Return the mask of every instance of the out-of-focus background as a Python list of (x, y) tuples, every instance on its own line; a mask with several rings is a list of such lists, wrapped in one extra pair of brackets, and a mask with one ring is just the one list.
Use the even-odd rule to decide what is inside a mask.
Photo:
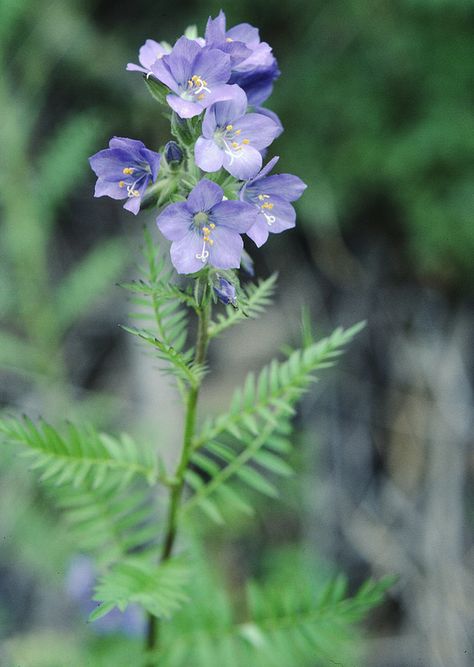
[[(137, 74), (124, 71), (146, 38), (172, 42), (192, 23), (203, 33), (206, 18), (224, 8), (230, 26), (244, 21), (260, 27), (261, 37), (273, 46), (282, 74), (267, 105), (279, 115), (286, 129), (270, 150), (280, 156), (279, 171), (298, 174), (309, 186), (298, 206), (298, 228), (281, 236), (274, 235), (260, 252), (248, 244), (259, 276), (279, 270), (279, 290), (276, 304), (263, 319), (230, 332), (211, 353), (215, 373), (208, 381), (203, 406), (216, 411), (248, 369), (261, 367), (285, 343), (297, 344), (302, 305), (308, 309), (317, 336), (365, 318), (369, 324), (334, 371), (328, 371), (304, 403), (297, 419), (297, 474), (279, 502), (260, 501), (256, 520), (235, 527), (220, 545), (223, 560), (236, 579), (256, 573), (298, 541), (317, 568), (345, 570), (353, 588), (370, 574), (398, 573), (400, 579), (384, 603), (366, 622), (365, 660), (356, 667), (468, 667), (474, 664), (473, 636), (474, 604), (472, 514), (473, 439), (474, 103), (474, 6), (471, 0), (324, 0), (208, 2), (97, 0), (0, 0), (0, 402), (6, 411), (50, 418), (85, 418), (111, 430), (121, 428), (155, 438), (160, 413), (170, 415), (167, 424), (160, 423), (160, 445), (171, 457), (180, 433), (176, 398), (139, 348), (118, 327), (130, 310), (125, 291), (115, 284), (136, 274), (143, 221), (153, 222), (152, 212), (135, 218), (110, 199), (92, 199), (94, 177), (86, 161), (114, 135), (141, 139), (154, 150), (170, 138), (168, 125)], [(64, 592), (73, 588), (68, 564), (75, 556), (68, 534), (22, 462), (8, 450), (0, 456), (0, 639), (21, 667), (66, 666), (51, 658), (51, 645), (72, 657), (75, 607)]]

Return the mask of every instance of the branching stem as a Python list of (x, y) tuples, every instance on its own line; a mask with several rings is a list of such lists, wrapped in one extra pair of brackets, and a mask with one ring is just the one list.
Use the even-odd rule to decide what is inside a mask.
[[(185, 422), (181, 455), (175, 474), (176, 483), (171, 490), (169, 502), (164, 541), (160, 561), (164, 562), (169, 559), (172, 553), (178, 529), (178, 516), (185, 480), (185, 476), (193, 450), (192, 445), (195, 430), (197, 406), (200, 387), (200, 383), (188, 389), (186, 400)], [(204, 364), (209, 340), (208, 330), (210, 318), (211, 302), (207, 294), (208, 285), (207, 280), (207, 275), (204, 271), (202, 276), (196, 282), (196, 311), (198, 318), (198, 326), (194, 362), (200, 365)], [(155, 616), (149, 615), (146, 639), (146, 647), (148, 651), (156, 650), (158, 639), (158, 620)]]

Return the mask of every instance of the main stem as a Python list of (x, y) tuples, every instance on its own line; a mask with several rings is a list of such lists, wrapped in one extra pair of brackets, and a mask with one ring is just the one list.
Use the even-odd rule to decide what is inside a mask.
[[(192, 442), (194, 434), (196, 418), (196, 411), (200, 387), (200, 382), (189, 389), (187, 394), (185, 420), (182, 451), (175, 475), (176, 483), (173, 487), (171, 492), (166, 523), (165, 539), (161, 555), (160, 562), (164, 562), (169, 559), (172, 553), (177, 533), (178, 513), (184, 486), (186, 472), (192, 452)], [(208, 343), (208, 330), (210, 311), (210, 303), (206, 295), (207, 287), (207, 276), (198, 279), (197, 290), (197, 295), (200, 300), (197, 304), (198, 326), (194, 362), (200, 365), (205, 362)], [(146, 639), (146, 649), (151, 650), (156, 648), (158, 640), (158, 620), (154, 615), (149, 615)]]

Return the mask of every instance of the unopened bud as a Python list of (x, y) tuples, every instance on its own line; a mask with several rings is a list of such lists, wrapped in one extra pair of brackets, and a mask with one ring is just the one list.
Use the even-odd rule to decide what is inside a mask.
[(165, 145), (164, 152), (165, 158), (168, 164), (178, 164), (182, 162), (183, 158), (183, 153), (179, 145), (175, 141), (171, 140)]
[(219, 300), (226, 305), (230, 304), (236, 306), (237, 301), (236, 296), (236, 291), (234, 285), (224, 278), (220, 277), (219, 276), (217, 284), (213, 286), (214, 291)]

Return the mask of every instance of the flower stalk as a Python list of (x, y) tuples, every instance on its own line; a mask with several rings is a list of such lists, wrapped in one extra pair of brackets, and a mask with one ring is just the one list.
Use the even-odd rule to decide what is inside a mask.
[[(192, 446), (195, 430), (197, 410), (201, 381), (195, 385), (190, 387), (187, 392), (183, 442), (180, 459), (177, 466), (174, 477), (176, 481), (170, 491), (170, 495), (162, 550), (159, 562), (164, 563), (171, 557), (177, 536), (179, 510), (185, 482), (185, 477), (192, 453)], [(198, 321), (194, 361), (197, 366), (205, 363), (209, 339), (208, 331), (212, 305), (209, 293), (207, 271), (203, 271), (201, 275), (196, 280), (196, 303), (195, 307)], [(158, 620), (154, 615), (149, 615), (146, 633), (146, 648), (150, 651), (156, 649), (158, 641)]]

